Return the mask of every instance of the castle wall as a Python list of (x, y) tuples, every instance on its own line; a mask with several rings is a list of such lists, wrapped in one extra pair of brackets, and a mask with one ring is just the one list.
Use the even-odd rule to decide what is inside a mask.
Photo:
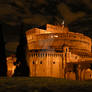
[(31, 53), (30, 51), (29, 60), (27, 60), (28, 62), (30, 72), (30, 76), (41, 76), (39, 77), (43, 76), (42, 77), (44, 76), (47, 77), (45, 76), (49, 77), (53, 77), (64, 78), (64, 71), (63, 67), (62, 54), (52, 53), (45, 53), (47, 52), (41, 53), (43, 52), (37, 53)]
[(89, 80), (92, 79), (92, 70), (90, 69), (86, 69), (85, 74), (85, 80)]
[(65, 44), (71, 48), (73, 50), (82, 52), (83, 50), (86, 51), (91, 52), (91, 39), (85, 36), (75, 35), (77, 34), (72, 34), (68, 33), (70, 34), (54, 34), (46, 35), (48, 34), (37, 35), (33, 37), (33, 39), (28, 41), (28, 45), (29, 49), (41, 49), (42, 48), (47, 49), (51, 47), (54, 48), (58, 48), (59, 49), (60, 48)]
[(92, 70), (89, 68), (81, 70), (80, 76), (80, 80), (92, 80)]
[(34, 49), (39, 49), (43, 48), (45, 49), (49, 49), (50, 47), (56, 49), (54, 48), (58, 48), (58, 49), (62, 47), (63, 44), (64, 46), (64, 44), (68, 46), (70, 49), (75, 51), (76, 53), (76, 51), (80, 52), (85, 51), (91, 52), (91, 39), (89, 37), (82, 35), (84, 34), (79, 33), (69, 32), (69, 30), (65, 27), (66, 28), (61, 27), (64, 25), (60, 26), (56, 26), (47, 24), (47, 26), (46, 30), (35, 28), (28, 31), (26, 33), (27, 40), (28, 44), (28, 48), (29, 50)]
[(65, 25), (60, 25), (56, 26), (58, 25), (53, 25), (47, 24), (46, 27), (46, 31), (53, 33), (66, 33), (70, 30), (66, 27), (63, 26)]
[[(29, 66), (30, 72), (30, 76), (34, 76), (35, 77), (37, 76), (42, 77), (54, 77), (61, 78), (72, 79), (74, 80), (79, 78), (79, 80), (86, 79), (90, 79), (91, 77), (92, 72), (86, 71), (85, 68), (77, 70), (78, 66), (78, 63), (82, 61), (82, 59), (84, 63), (84, 59), (87, 55), (88, 58), (91, 52), (91, 39), (88, 37), (80, 33), (69, 32), (68, 28), (64, 27), (64, 25), (60, 26), (55, 26), (47, 24), (47, 26), (46, 30), (42, 30), (42, 29), (35, 28), (26, 32), (27, 42), (28, 49), (27, 56), (27, 61)], [(72, 63), (72, 65), (67, 65), (70, 63)], [(57, 51), (59, 52), (54, 52)], [(67, 47), (64, 47), (65, 46)], [(44, 51), (45, 50), (47, 51)], [(75, 66), (77, 67), (74, 67)]]
[(66, 79), (71, 80), (76, 80), (76, 76), (74, 72), (67, 72), (66, 75)]

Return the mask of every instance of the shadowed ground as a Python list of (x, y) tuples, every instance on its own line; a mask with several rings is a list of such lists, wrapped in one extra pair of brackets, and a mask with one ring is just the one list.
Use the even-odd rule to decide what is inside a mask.
[(88, 81), (76, 81), (68, 80), (53, 78), (36, 78), (22, 77), (6, 78), (2, 77), (1, 79), (0, 77), (0, 92), (7, 92), (5, 91), (9, 92), (13, 92), (11, 91), (16, 92), (92, 92), (92, 80)]

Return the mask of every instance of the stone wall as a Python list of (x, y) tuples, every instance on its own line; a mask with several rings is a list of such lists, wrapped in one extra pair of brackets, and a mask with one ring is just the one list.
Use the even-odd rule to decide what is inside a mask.
[(47, 24), (47, 28), (46, 30), (35, 28), (27, 31), (26, 34), (27, 41), (28, 47), (29, 50), (34, 49), (42, 49), (40, 48), (49, 49), (51, 47), (56, 49), (57, 48), (61, 48), (65, 43), (69, 48), (70, 46), (70, 50), (75, 50), (75, 52), (78, 51), (83, 52), (81, 51), (86, 51), (91, 52), (91, 39), (88, 37), (80, 33), (69, 32), (69, 31), (66, 27), (64, 28), (61, 26), (56, 26)]
[(67, 72), (66, 75), (66, 79), (71, 80), (76, 80), (76, 77), (75, 72)]
[[(80, 60), (82, 57), (83, 59), (83, 61), (85, 56), (89, 57), (89, 54), (87, 53), (91, 53), (91, 38), (88, 37), (80, 33), (69, 32), (69, 31), (66, 27), (65, 29), (63, 24), (63, 26), (59, 26), (47, 25), (47, 29), (45, 30), (40, 29), (36, 28), (33, 29), (26, 32), (27, 42), (28, 49), (27, 54), (27, 60), (29, 67), (30, 72), (30, 76), (39, 77), (37, 76), (48, 77), (55, 77), (59, 78), (74, 79), (72, 80), (79, 79), (79, 80), (86, 79), (90, 79), (91, 77), (92, 72), (86, 71), (85, 68), (77, 70), (78, 67), (78, 63), (82, 62)], [(84, 63), (83, 68), (85, 65)], [(45, 50), (47, 51), (44, 51)], [(69, 64), (70, 63), (72, 64)]]
[(30, 53), (32, 52), (29, 52), (29, 57), (27, 61), (28, 61), (28, 63), (30, 70), (29, 68), (30, 72), (30, 76), (40, 76), (40, 77), (42, 76), (47, 77), (45, 76), (50, 77), (64, 78), (64, 67), (63, 69), (64, 65), (63, 63), (62, 56), (63, 56), (62, 53), (48, 52), (32, 53), (34, 52)]
[(91, 52), (91, 39), (90, 38), (83, 35), (81, 35), (74, 33), (69, 33), (65, 34), (65, 33), (58, 34), (54, 33), (55, 34), (47, 34), (33, 35), (32, 38), (30, 33), (30, 38), (31, 36), (30, 41), (28, 37), (27, 36), (28, 40), (28, 44), (29, 50), (32, 49), (41, 49), (42, 48), (47, 49), (51, 47), (54, 48), (60, 48), (65, 44), (71, 48), (69, 49), (75, 49), (73, 50), (77, 51), (75, 50), (83, 52), (82, 51), (84, 50), (90, 52)]

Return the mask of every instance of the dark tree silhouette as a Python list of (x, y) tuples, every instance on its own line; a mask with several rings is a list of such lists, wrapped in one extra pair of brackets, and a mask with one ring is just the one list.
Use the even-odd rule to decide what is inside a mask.
[(2, 31), (2, 24), (0, 24), (0, 76), (6, 76), (7, 70), (6, 60), (5, 51), (5, 44)]
[(16, 65), (18, 65), (15, 71), (15, 74), (13, 75), (18, 76), (28, 76), (29, 74), (29, 69), (27, 65), (26, 56), (26, 47), (27, 43), (25, 33), (23, 27), (24, 29), (24, 25), (22, 23), (21, 25), (20, 28), (21, 26), (20, 31), (20, 41), (16, 51), (16, 55), (17, 59)]

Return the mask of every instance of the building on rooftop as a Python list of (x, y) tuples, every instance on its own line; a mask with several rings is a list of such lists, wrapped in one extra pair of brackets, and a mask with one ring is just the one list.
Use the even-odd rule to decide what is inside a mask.
[(31, 29), (26, 32), (27, 44), (27, 50), (26, 57), (29, 68), (30, 71), (29, 76), (34, 77), (51, 77), (62, 78), (71, 79), (76, 80), (74, 79), (85, 80), (92, 79), (92, 71), (91, 69), (92, 65), (92, 61), (91, 44), (91, 38), (80, 33), (70, 32), (68, 28), (63, 25), (53, 25), (47, 24), (46, 26), (46, 30), (41, 29), (37, 28), (35, 28)]

